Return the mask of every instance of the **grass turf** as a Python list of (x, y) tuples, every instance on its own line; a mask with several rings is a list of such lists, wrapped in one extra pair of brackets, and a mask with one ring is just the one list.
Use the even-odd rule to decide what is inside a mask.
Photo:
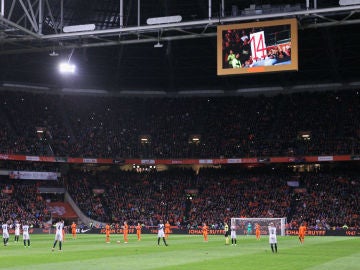
[[(122, 240), (122, 235), (111, 235), (111, 244), (105, 244), (105, 235), (90, 235), (82, 234), (75, 241), (68, 234), (63, 245), (63, 251), (59, 252), (58, 245), (53, 253), (51, 250), (55, 235), (31, 235), (31, 248), (24, 248), (22, 240), (17, 243), (13, 242), (12, 234), (8, 246), (0, 246), (0, 254), (1, 260), (0, 269), (63, 269), (67, 270), (78, 269), (90, 270), (113, 269), (130, 269), (134, 270), (151, 269), (159, 269), (163, 270), (170, 269), (188, 270), (199, 269), (213, 270), (226, 269), (270, 269), (283, 270), (312, 269), (321, 270), (325, 269), (346, 270), (360, 270), (360, 237), (322, 237), (308, 236), (302, 246), (295, 236), (278, 237), (278, 254), (273, 254), (268, 243), (268, 238), (264, 235), (259, 242), (252, 236), (238, 236), (238, 246), (225, 245), (224, 236), (209, 236), (209, 242), (204, 242), (201, 235), (170, 235), (168, 241), (169, 247), (164, 246), (163, 241), (157, 246), (157, 235), (142, 235), (142, 241), (137, 241), (135, 235), (129, 235), (129, 243), (125, 244)], [(122, 243), (117, 243), (118, 239)]]

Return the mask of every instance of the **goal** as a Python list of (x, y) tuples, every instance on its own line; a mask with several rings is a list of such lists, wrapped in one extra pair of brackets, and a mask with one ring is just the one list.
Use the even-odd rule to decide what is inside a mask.
[(261, 235), (265, 235), (268, 234), (268, 227), (271, 222), (274, 223), (275, 227), (277, 228), (278, 232), (281, 236), (285, 236), (286, 217), (282, 217), (284, 218), (231, 218), (231, 226), (235, 226), (237, 234), (240, 235), (248, 235), (249, 231), (251, 235), (255, 235), (255, 225), (256, 223), (260, 225), (260, 229)]

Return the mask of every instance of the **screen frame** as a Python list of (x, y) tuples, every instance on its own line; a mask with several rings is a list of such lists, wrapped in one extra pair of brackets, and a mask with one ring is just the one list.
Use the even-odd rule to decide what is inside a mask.
[[(284, 71), (298, 71), (298, 33), (297, 18), (292, 18), (290, 19), (286, 19), (267, 21), (254, 22), (248, 23), (244, 23), (221, 25), (217, 27), (217, 75), (234, 75), (245, 74), (262, 73)], [(266, 28), (279, 26), (280, 27), (285, 26), (290, 25), (291, 59), (291, 63), (289, 64), (278, 65), (268, 66), (244, 67), (240, 68), (232, 68), (224, 67), (223, 60), (225, 56), (223, 53), (223, 32), (230, 30), (250, 30), (254, 28), (262, 28), (266, 32)]]

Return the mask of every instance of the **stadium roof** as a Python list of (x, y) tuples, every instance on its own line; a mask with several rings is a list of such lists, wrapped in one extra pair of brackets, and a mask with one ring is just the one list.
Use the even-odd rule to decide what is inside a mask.
[[(295, 0), (291, 1), (265, 0), (239, 1), (223, 0), (219, 1), (209, 0), (173, 1), (153, 0), (0, 0), (1, 5), (0, 26), (0, 79), (2, 88), (14, 86), (45, 86), (51, 89), (91, 89), (128, 93), (204, 93), (208, 92), (221, 93), (271, 90), (305, 89), (311, 87), (339, 89), (358, 86), (358, 66), (360, 62), (360, 15), (360, 4), (340, 6), (338, 1), (313, 0), (307, 1)], [(298, 19), (299, 33), (299, 71), (251, 75), (217, 76), (216, 65), (216, 27), (221, 24), (251, 22), (294, 17)], [(57, 64), (61, 59), (70, 59), (77, 64), (78, 73), (69, 77), (58, 75)], [(147, 19), (180, 15), (183, 20), (170, 23), (147, 25)], [(75, 25), (94, 25), (94, 30), (75, 32), (65, 32), (63, 27)]]

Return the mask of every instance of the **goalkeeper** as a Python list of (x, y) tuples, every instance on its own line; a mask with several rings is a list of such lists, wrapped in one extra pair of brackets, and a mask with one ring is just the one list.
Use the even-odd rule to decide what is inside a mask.
[(251, 235), (252, 233), (252, 224), (249, 222), (247, 225), (247, 235)]

